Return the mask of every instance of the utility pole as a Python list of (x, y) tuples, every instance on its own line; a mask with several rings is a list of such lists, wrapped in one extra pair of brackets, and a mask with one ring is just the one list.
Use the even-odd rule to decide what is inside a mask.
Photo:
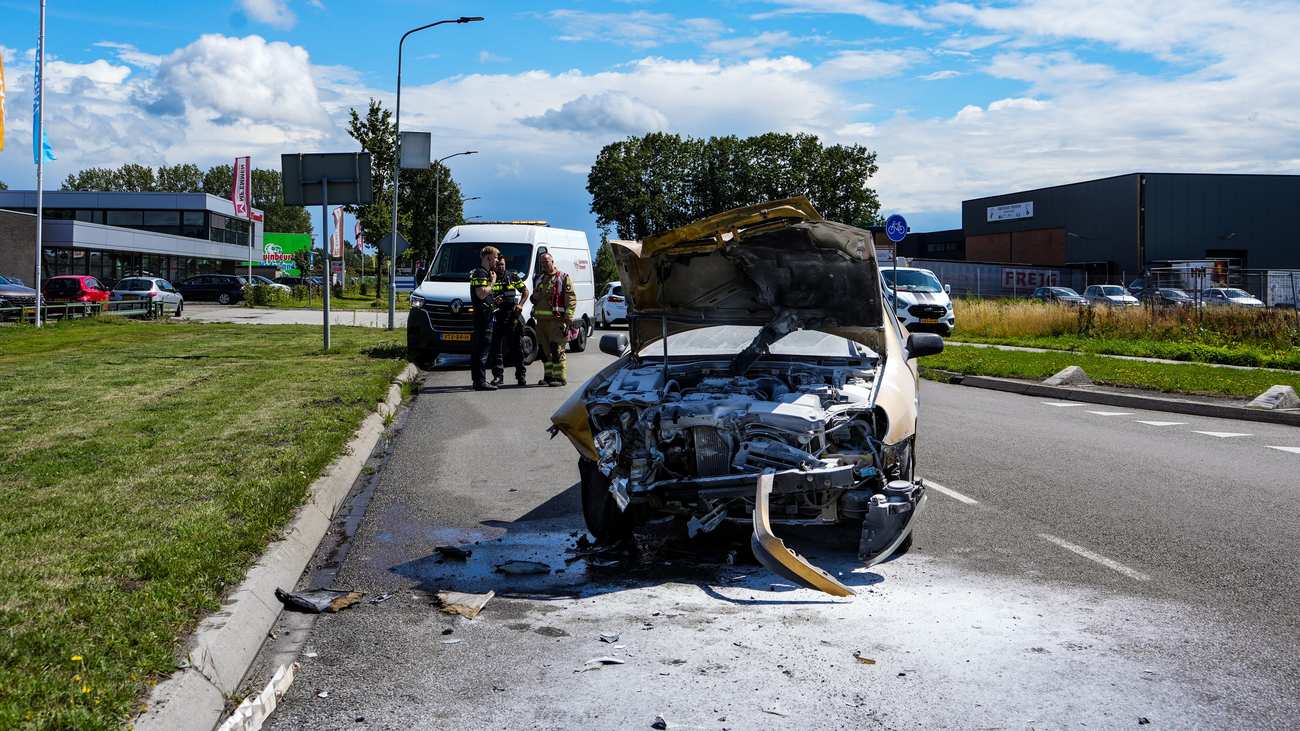
[(34, 152), (36, 159), (36, 190), (35, 275), (34, 288), (36, 293), (34, 326), (38, 328), (42, 327), (42, 281), (43, 191), (43, 163), (45, 155), (45, 145), (43, 115), (43, 90), (45, 23), (46, 0), (41, 0), (39, 11), (39, 27), (37, 57), (38, 73), (35, 80), (34, 96), (37, 101), (36, 108)]

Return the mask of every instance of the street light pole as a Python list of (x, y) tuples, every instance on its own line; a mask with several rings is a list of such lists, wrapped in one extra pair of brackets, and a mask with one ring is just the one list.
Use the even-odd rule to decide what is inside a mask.
[(395, 330), (396, 294), (395, 280), (396, 270), (396, 258), (398, 223), (398, 205), (401, 131), (400, 126), (401, 75), (402, 69), (402, 51), (406, 38), (414, 33), (444, 24), (453, 23), (462, 24), (472, 22), (482, 21), (483, 17), (467, 17), (463, 16), (456, 19), (443, 20), (417, 27), (407, 31), (400, 37), (397, 61), (395, 131), (396, 135), (393, 165), (392, 184), (393, 188), (391, 237), (393, 243), (392, 250), (393, 254), (390, 258), (390, 272), (388, 330)]
[(452, 154), (439, 159), (434, 163), (435, 187), (435, 254), (440, 245), (441, 241), (440, 226), (440, 176), (439, 169), (444, 161), (457, 156), (477, 154), (477, 150), (471, 150)]

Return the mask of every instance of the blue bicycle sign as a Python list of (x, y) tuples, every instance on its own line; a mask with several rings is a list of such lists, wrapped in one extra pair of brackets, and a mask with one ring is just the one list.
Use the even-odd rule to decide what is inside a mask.
[(903, 241), (909, 230), (906, 221), (901, 215), (894, 214), (888, 217), (885, 223), (885, 230), (889, 240), (896, 243)]

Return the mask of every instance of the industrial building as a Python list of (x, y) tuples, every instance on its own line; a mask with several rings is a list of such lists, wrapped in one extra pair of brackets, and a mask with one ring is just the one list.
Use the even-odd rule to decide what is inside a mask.
[[(1123, 281), (1164, 262), (1226, 258), (1242, 270), (1300, 268), (1300, 175), (1133, 173), (1107, 178), (962, 201), (962, 255), (946, 257), (930, 251), (914, 251), (913, 256), (1084, 269), (1092, 281)], [(925, 247), (925, 236), (951, 238), (949, 231), (918, 235), (916, 245)]]
[[(240, 263), (249, 260), (249, 222), (235, 217), (233, 204), (229, 200), (202, 193), (51, 192), (45, 192), (42, 234), (42, 277), (86, 273), (110, 284), (126, 275), (141, 272), (177, 281), (198, 273), (236, 273)], [(31, 283), (35, 268), (36, 191), (0, 191), (0, 274)], [(252, 231), (254, 257), (262, 258), (262, 212), (254, 209)]]

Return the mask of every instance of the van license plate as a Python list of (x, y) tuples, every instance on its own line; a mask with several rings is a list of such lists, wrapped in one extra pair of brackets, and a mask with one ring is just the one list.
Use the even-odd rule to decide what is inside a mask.
[(446, 341), (471, 341), (471, 335), (467, 333), (441, 333), (441, 340)]
[(934, 318), (923, 318), (919, 321), (924, 324), (938, 324), (939, 320)]

